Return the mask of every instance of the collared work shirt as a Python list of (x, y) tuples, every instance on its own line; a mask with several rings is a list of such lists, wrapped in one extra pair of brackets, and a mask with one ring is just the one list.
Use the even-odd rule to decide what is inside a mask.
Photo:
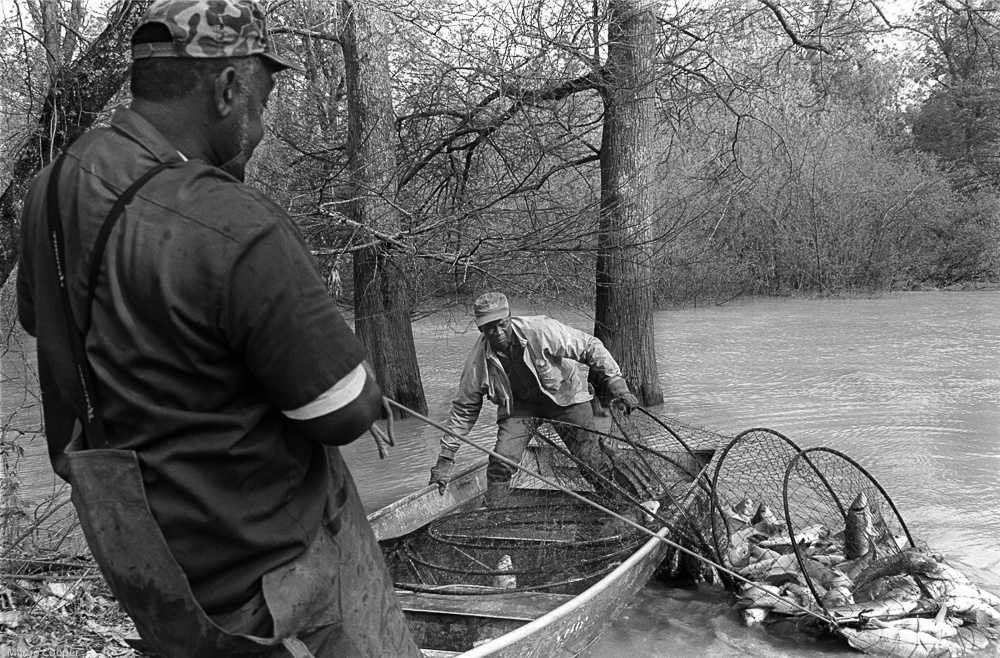
[[(362, 362), (366, 353), (328, 295), (314, 260), (291, 219), (262, 193), (198, 159), (185, 162), (169, 142), (135, 112), (122, 108), (115, 113), (110, 127), (91, 130), (69, 147), (58, 186), (73, 311), (81, 327), (92, 246), (113, 201), (138, 177), (161, 162), (172, 163), (140, 190), (109, 237), (85, 348), (98, 382), (99, 404), (113, 447), (137, 451), (151, 510), (202, 606), (211, 614), (245, 602), (261, 575), (301, 554), (320, 528), (331, 476), (322, 446), (293, 431), (281, 411), (301, 410), (330, 391)], [(82, 412), (47, 227), (45, 193), (51, 167), (33, 182), (25, 203), (18, 280), (18, 315), (27, 332), (36, 335), (47, 439), (54, 468), (66, 477), (60, 461), (75, 418)]]

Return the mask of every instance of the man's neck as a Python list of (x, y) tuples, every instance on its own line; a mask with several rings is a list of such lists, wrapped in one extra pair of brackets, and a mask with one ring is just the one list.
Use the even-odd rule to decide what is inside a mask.
[(154, 102), (141, 99), (134, 99), (129, 108), (138, 114), (158, 131), (184, 158), (201, 160), (210, 164), (216, 165), (210, 143), (205, 137), (204, 128), (208, 123), (193, 110), (197, 103), (194, 99), (183, 101), (163, 102)]

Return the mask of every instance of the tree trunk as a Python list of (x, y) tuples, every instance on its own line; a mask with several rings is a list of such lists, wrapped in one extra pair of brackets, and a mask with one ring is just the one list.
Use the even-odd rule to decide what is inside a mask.
[(130, 64), (130, 36), (146, 8), (146, 2), (122, 0), (110, 12), (109, 24), (85, 52), (70, 65), (61, 67), (56, 82), (48, 92), (35, 131), (22, 147), (11, 168), (12, 177), (0, 198), (0, 287), (5, 283), (17, 260), (20, 217), (22, 202), (28, 187), (35, 174), (65, 146), (91, 126), (108, 103), (119, 91), (127, 78)]
[(655, 353), (652, 300), (651, 238), (652, 234), (651, 171), (655, 158), (651, 147), (654, 107), (653, 87), (656, 22), (649, 0), (609, 0), (609, 39), (603, 96), (605, 110), (601, 152), (601, 197), (596, 275), (596, 311), (595, 334), (616, 358), (630, 387), (644, 405), (659, 405), (663, 400)]
[[(402, 223), (395, 202), (398, 180), (394, 148), (395, 140), (386, 41), (387, 21), (383, 13), (373, 6), (350, 0), (342, 2), (344, 21), (343, 41), (348, 103), (348, 136), (347, 145), (352, 197), (348, 210), (356, 222), (385, 234), (396, 234)], [(420, 413), (427, 413), (427, 404), (421, 381), (412, 333), (410, 313), (411, 303), (404, 273), (395, 261), (389, 245), (381, 243), (354, 253), (354, 272), (356, 332), (368, 350), (370, 361), (386, 396)]]
[(53, 87), (58, 78), (58, 73), (63, 61), (61, 56), (62, 51), (61, 46), (59, 18), (60, 10), (58, 0), (41, 0), (40, 11), (40, 18), (41, 40), (45, 50), (47, 68), (49, 72), (49, 82)]

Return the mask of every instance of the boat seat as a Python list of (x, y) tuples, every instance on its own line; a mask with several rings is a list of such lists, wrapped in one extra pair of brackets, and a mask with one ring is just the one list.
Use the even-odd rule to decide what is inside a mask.
[(535, 592), (514, 592), (506, 594), (486, 595), (456, 595), (424, 593), (397, 590), (396, 593), (404, 612), (443, 614), (470, 617), (485, 617), (497, 619), (505, 619), (522, 622), (529, 622), (576, 598), (570, 595)]

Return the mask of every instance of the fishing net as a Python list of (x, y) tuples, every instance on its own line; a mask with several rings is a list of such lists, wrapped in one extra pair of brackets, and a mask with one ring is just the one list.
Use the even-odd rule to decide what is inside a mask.
[[(740, 433), (719, 454), (712, 479), (712, 535), (715, 551), (714, 557), (729, 569), (734, 577), (724, 583), (738, 594), (737, 604), (747, 625), (765, 624), (792, 633), (824, 634), (834, 628), (817, 594), (835, 596), (844, 580), (833, 567), (839, 560), (831, 554), (837, 520), (843, 526), (849, 504), (838, 507), (836, 502), (853, 492), (852, 501), (862, 489), (873, 501), (870, 524), (881, 529), (889, 527), (889, 516), (881, 512), (892, 505), (881, 489), (857, 464), (835, 463), (824, 458), (805, 458), (801, 449), (789, 438), (771, 429), (757, 428)], [(904, 528), (893, 507), (892, 528)]]
[(784, 477), (784, 507), (789, 532), (800, 539), (792, 544), (799, 571), (815, 602), (827, 612), (846, 604), (877, 600), (883, 593), (866, 585), (874, 584), (874, 579), (861, 571), (879, 564), (879, 560), (896, 562), (903, 566), (904, 560), (894, 557), (915, 545), (904, 522), (887, 493), (867, 471), (846, 455), (828, 448), (811, 448), (796, 455), (788, 464)]
[(840, 635), (856, 648), (871, 654), (902, 657), (941, 655), (959, 656), (967, 650), (989, 648), (1000, 635), (1000, 598), (976, 586), (963, 574), (925, 546), (917, 544), (887, 492), (865, 469), (843, 453), (825, 447), (805, 450), (789, 463), (785, 477), (785, 504), (789, 528), (815, 529), (815, 540), (792, 544), (802, 580), (809, 588), (812, 600), (832, 621)]
[[(738, 606), (747, 625), (762, 624), (781, 633), (838, 634), (856, 649), (879, 656), (958, 656), (969, 650), (991, 647), (1000, 633), (1000, 598), (976, 586), (941, 557), (916, 543), (887, 492), (865, 469), (843, 453), (824, 447), (799, 451), (793, 442), (772, 430), (750, 430), (736, 437), (720, 456), (713, 479), (713, 529), (717, 552), (738, 577), (733, 582)], [(765, 502), (781, 500), (772, 520), (760, 512)], [(746, 521), (756, 501), (757, 511)]]
[(558, 489), (564, 487), (643, 527), (656, 530), (668, 524), (673, 528), (687, 527), (693, 522), (684, 516), (692, 502), (705, 493), (698, 483), (699, 474), (707, 459), (696, 454), (662, 426), (654, 433), (652, 423), (642, 430), (618, 418), (617, 433), (594, 431), (604, 456), (602, 469), (593, 470), (570, 453), (559, 438), (559, 431), (581, 430), (555, 421), (532, 421), (531, 442), (511, 483), (509, 495), (503, 504), (487, 507), (481, 503), (440, 518), (414, 534), (383, 544), (383, 551), (397, 587), (413, 591), (461, 594), (483, 594), (529, 591), (570, 594), (581, 592), (620, 564), (650, 538), (648, 534)]
[(716, 432), (688, 424), (676, 419), (640, 407), (626, 415), (613, 410), (611, 415), (616, 436), (654, 450), (659, 450), (672, 459), (680, 460), (676, 463), (694, 478), (700, 473), (704, 482), (704, 488), (707, 492), (710, 486), (708, 474), (704, 472), (704, 460), (706, 456), (714, 453), (718, 446), (728, 442), (730, 438)]
[[(799, 451), (798, 445), (783, 435), (767, 428), (755, 428), (744, 431), (731, 440), (718, 456), (711, 482), (711, 534), (714, 560), (730, 568), (739, 569), (745, 567), (753, 557), (749, 551), (761, 549), (753, 539), (767, 540), (766, 545), (780, 542), (785, 529), (782, 501), (783, 484), (785, 467)], [(731, 581), (728, 585), (736, 588), (736, 581)]]
[(683, 446), (684, 452), (680, 455), (685, 461), (674, 463), (694, 479), (704, 495), (695, 496), (683, 510), (683, 522), (675, 525), (674, 541), (678, 546), (669, 546), (661, 567), (655, 575), (662, 581), (681, 576), (714, 583), (721, 576), (710, 560), (699, 559), (693, 555), (712, 557), (714, 552), (711, 541), (711, 482), (708, 471), (704, 466), (705, 460), (718, 446), (730, 441), (731, 437), (684, 423), (677, 419), (655, 413), (639, 407), (630, 415), (612, 414), (614, 424), (620, 436), (647, 446)]

